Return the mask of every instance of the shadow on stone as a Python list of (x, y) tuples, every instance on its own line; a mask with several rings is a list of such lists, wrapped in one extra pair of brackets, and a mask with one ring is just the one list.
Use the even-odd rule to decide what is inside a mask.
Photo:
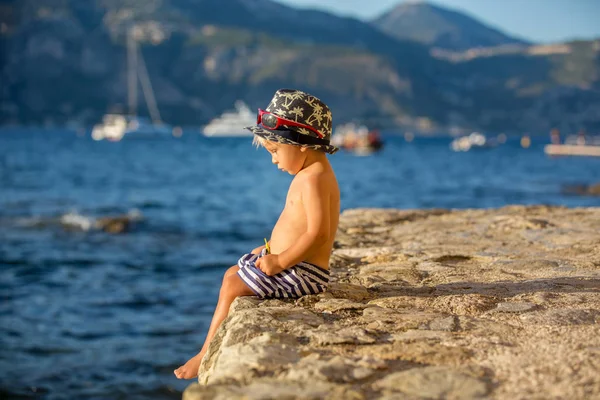
[(429, 297), (434, 297), (442, 295), (447, 295), (458, 294), (462, 295), (469, 294), (512, 296), (529, 293), (544, 292), (560, 292), (565, 293), (588, 292), (595, 292), (600, 293), (600, 279), (592, 279), (584, 277), (566, 277), (562, 278), (556, 278), (536, 279), (521, 281), (500, 281), (488, 283), (472, 282), (457, 282), (437, 285), (430, 287), (412, 287), (389, 285), (383, 285), (377, 288), (373, 289), (381, 298), (383, 294), (388, 297), (401, 295), (406, 296)]

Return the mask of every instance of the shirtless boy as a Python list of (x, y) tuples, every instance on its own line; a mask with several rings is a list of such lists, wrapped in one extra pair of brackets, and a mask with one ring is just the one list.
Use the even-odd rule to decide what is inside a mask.
[(240, 258), (237, 265), (230, 268), (225, 272), (218, 301), (204, 345), (199, 353), (173, 372), (180, 379), (197, 378), (199, 366), (216, 331), (228, 313), (231, 303), (239, 296), (255, 295), (261, 298), (296, 298), (325, 291), (329, 280), (329, 259), (338, 225), (340, 206), (340, 196), (336, 177), (325, 153), (334, 154), (338, 149), (330, 144), (332, 121), (331, 113), (328, 107), (316, 97), (297, 90), (282, 89), (277, 91), (266, 110), (258, 110), (257, 125), (246, 128), (254, 133), (254, 143), (265, 148), (271, 155), (273, 163), (281, 170), (294, 176), (288, 191), (285, 207), (274, 228), (267, 246), (260, 246)]

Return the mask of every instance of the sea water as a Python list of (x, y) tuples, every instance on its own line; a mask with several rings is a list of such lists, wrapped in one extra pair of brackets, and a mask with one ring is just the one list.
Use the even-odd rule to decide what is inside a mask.
[[(243, 254), (264, 242), (282, 210), (291, 176), (277, 170), (266, 150), (252, 148), (251, 138), (206, 138), (189, 131), (180, 138), (122, 140), (117, 143), (99, 142), (61, 130), (1, 130), (0, 137), (0, 398), (178, 399), (190, 381), (177, 381), (172, 372), (200, 349), (214, 309), (223, 272)], [(549, 158), (542, 153), (546, 138), (534, 138), (530, 148), (522, 148), (517, 137), (496, 148), (457, 153), (450, 150), (450, 138), (417, 138), (408, 144), (401, 136), (384, 135), (385, 147), (381, 152), (361, 157), (342, 151), (330, 157), (341, 188), (342, 209), (361, 207), (426, 208), (485, 208), (516, 204), (550, 204), (576, 207), (600, 205), (600, 197), (571, 195), (564, 186), (600, 183), (600, 158)], [(112, 235), (96, 228), (101, 217), (124, 216), (133, 222), (128, 232)]]

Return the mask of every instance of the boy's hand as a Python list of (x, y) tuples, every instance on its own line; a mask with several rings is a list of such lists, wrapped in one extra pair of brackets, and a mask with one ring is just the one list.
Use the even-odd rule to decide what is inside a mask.
[(257, 260), (255, 264), (257, 268), (258, 268), (263, 272), (269, 276), (275, 275), (281, 272), (286, 268), (280, 265), (279, 259), (279, 255), (270, 254), (262, 257)]

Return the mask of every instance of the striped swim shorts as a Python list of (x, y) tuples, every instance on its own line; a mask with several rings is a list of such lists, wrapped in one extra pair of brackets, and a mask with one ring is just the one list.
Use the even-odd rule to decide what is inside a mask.
[(255, 294), (260, 298), (297, 298), (306, 295), (315, 294), (323, 292), (327, 289), (330, 273), (328, 270), (306, 262), (301, 262), (273, 276), (269, 276), (255, 266), (255, 262), (267, 252), (263, 251), (260, 255), (252, 254), (246, 254), (238, 260), (239, 271), (237, 273), (240, 277)]

